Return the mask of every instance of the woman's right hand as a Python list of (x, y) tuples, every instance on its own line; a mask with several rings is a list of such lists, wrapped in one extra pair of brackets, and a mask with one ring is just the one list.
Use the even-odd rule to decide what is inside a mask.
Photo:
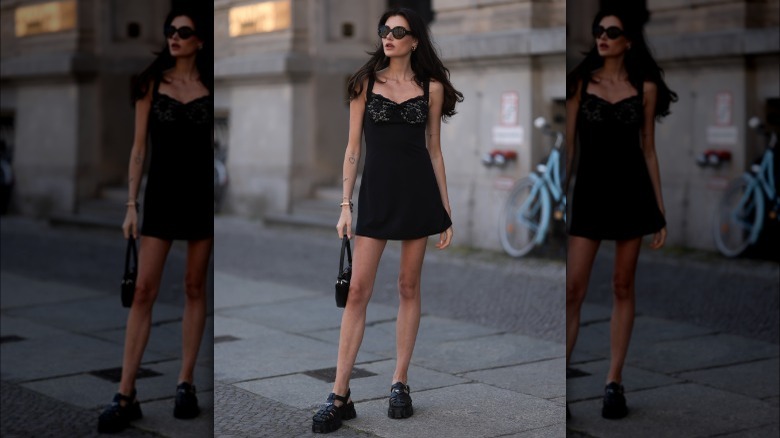
[(134, 206), (128, 206), (122, 228), (125, 240), (129, 238), (132, 233), (133, 238), (137, 238), (137, 224), (138, 220), (137, 216), (137, 212)]
[(352, 216), (351, 212), (347, 206), (342, 207), (342, 211), (339, 220), (337, 224), (337, 230), (340, 240), (344, 235), (344, 230), (346, 226), (346, 233), (349, 239), (353, 238), (352, 237)]

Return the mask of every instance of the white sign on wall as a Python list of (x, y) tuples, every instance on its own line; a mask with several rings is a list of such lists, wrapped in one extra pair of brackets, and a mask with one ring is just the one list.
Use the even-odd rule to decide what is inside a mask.
[(514, 91), (503, 92), (501, 96), (501, 118), (500, 123), (504, 126), (517, 126), (519, 123), (519, 92)]
[(736, 126), (709, 126), (707, 128), (706, 135), (707, 143), (711, 145), (729, 146), (733, 146), (737, 145), (738, 137), (738, 131)]
[(522, 126), (494, 126), (492, 132), (493, 142), (495, 145), (508, 146), (518, 146), (522, 145), (524, 132)]
[(718, 126), (731, 126), (733, 123), (733, 95), (727, 91), (716, 93), (715, 100), (715, 111), (716, 119), (715, 124)]

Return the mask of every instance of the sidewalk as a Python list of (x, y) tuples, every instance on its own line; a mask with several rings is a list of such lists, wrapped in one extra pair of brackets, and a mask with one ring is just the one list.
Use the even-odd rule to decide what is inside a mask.
[(636, 320), (623, 377), (630, 414), (620, 421), (601, 419), (601, 403), (609, 361), (609, 328), (610, 308), (586, 303), (583, 309), (580, 333), (568, 372), (567, 395), (572, 416), (566, 427), (573, 436), (606, 438), (615, 437), (740, 437), (751, 438), (780, 436), (780, 346), (679, 322), (639, 315)]
[[(98, 290), (54, 278), (45, 254), (38, 252), (30, 236), (39, 236), (46, 244), (40, 247), (57, 254), (64, 247), (66, 254), (74, 252), (71, 240), (82, 239), (80, 251), (91, 251), (95, 258), (107, 257), (102, 252), (122, 255), (121, 239), (95, 237), (93, 242), (84, 242), (94, 234), (55, 230), (28, 220), (13, 221), (3, 218), (3, 252), (14, 257), (29, 257), (28, 265), (37, 267), (35, 277), (8, 270), (6, 260), (0, 278), (2, 323), (0, 327), (0, 360), (2, 384), (2, 424), (0, 434), (4, 437), (37, 436), (77, 437), (97, 436), (97, 418), (117, 390), (124, 342), (124, 329), (128, 310), (120, 306), (118, 270), (116, 287), (107, 290)], [(211, 322), (209, 317), (195, 376), (199, 399), (203, 413), (194, 420), (176, 420), (172, 414), (181, 353), (180, 331), (182, 307), (158, 300), (154, 307), (151, 337), (141, 365), (144, 374), (138, 378), (137, 387), (144, 417), (120, 436), (211, 437), (213, 432), (213, 363)], [(91, 266), (87, 260), (61, 261), (81, 268), (73, 275), (88, 276), (101, 266)], [(27, 249), (10, 248), (17, 242), (26, 242)], [(111, 246), (116, 241), (116, 251)]]
[[(358, 417), (330, 436), (339, 437), (562, 437), (565, 433), (564, 345), (451, 319), (423, 315), (409, 376), (415, 407), (414, 417), (403, 420), (389, 419), (386, 414), (395, 354), (395, 307), (372, 302), (368, 307), (367, 326), (351, 384)], [(336, 362), (341, 310), (336, 307), (332, 296), (298, 287), (251, 279), (216, 270), (217, 297), (215, 303), (215, 437), (242, 436), (292, 437), (311, 436), (311, 416), (332, 389), (332, 379)]]

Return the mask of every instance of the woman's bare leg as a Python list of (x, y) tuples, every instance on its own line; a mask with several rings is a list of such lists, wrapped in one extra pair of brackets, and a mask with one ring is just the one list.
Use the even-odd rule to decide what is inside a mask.
[(209, 264), (213, 243), (213, 238), (203, 239), (204, 240), (189, 241), (188, 244), (185, 280), (185, 288), (186, 296), (184, 312), (182, 323), (182, 365), (177, 383), (186, 382), (192, 384), (194, 380), (194, 369), (205, 326), (207, 302), (206, 295), (206, 284)]
[(398, 285), (400, 302), (396, 325), (396, 337), (397, 361), (392, 383), (398, 382), (407, 383), (408, 370), (416, 339), (420, 322), (421, 308), (421, 299), (420, 286), (423, 261), (428, 237), (402, 242), (400, 270)]
[(616, 242), (616, 250), (613, 280), (613, 306), (610, 327), (610, 337), (611, 355), (610, 366), (606, 382), (622, 382), (622, 372), (633, 326), (635, 311), (635, 289), (634, 284), (637, 262), (642, 238), (633, 239)]
[(150, 331), (153, 305), (158, 293), (164, 266), (172, 242), (149, 236), (142, 236), (139, 252), (139, 260), (138, 273), (134, 298), (127, 321), (122, 369), (122, 375), (119, 387), (120, 394), (129, 396), (135, 387), (136, 376), (149, 336)]
[(568, 240), (566, 274), (566, 312), (567, 316), (566, 325), (567, 335), (566, 344), (566, 363), (567, 367), (577, 339), (580, 321), (580, 311), (585, 298), (593, 265), (600, 243), (599, 241), (577, 236), (570, 236)]
[(349, 388), (349, 380), (364, 333), (366, 317), (366, 311), (372, 292), (380, 259), (386, 244), (386, 240), (380, 240), (362, 236), (355, 236), (355, 242), (354, 255), (348, 300), (343, 312), (340, 333), (336, 378), (333, 388), (333, 393), (344, 396)]

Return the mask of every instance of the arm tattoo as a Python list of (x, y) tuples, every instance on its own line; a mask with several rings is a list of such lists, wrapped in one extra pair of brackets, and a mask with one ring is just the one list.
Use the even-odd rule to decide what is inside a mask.
[(350, 156), (349, 159), (350, 164), (355, 164), (355, 160), (354, 156)]
[(139, 154), (140, 155), (136, 155), (135, 159), (135, 163), (137, 164), (141, 164), (141, 155)]
[(349, 178), (343, 178), (343, 182), (346, 182), (348, 179)]

